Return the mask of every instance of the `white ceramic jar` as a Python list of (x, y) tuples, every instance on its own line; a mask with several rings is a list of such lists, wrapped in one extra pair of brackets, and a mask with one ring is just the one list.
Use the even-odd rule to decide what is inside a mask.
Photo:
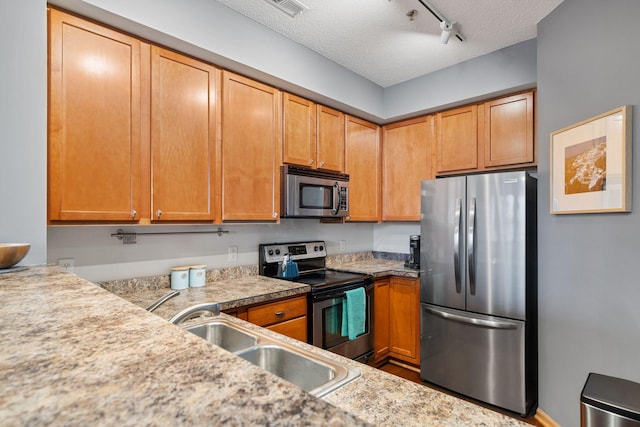
[(191, 265), (189, 272), (189, 287), (201, 287), (205, 286), (206, 282), (206, 265)]
[(189, 280), (190, 266), (184, 266), (182, 267), (174, 267), (170, 269), (171, 273), (171, 289), (178, 290), (185, 289), (189, 287)]

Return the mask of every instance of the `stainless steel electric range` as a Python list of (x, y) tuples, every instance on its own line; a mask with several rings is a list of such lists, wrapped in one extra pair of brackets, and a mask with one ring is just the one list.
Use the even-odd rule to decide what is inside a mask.
[[(374, 281), (370, 275), (346, 272), (326, 268), (327, 246), (324, 241), (299, 242), (259, 244), (259, 274), (265, 276), (307, 284), (312, 288), (308, 298), (309, 307), (308, 312), (310, 318), (308, 326), (309, 342), (316, 346), (364, 363), (372, 361), (374, 352), (373, 329)], [(365, 332), (351, 340), (341, 334), (342, 326), (342, 310), (346, 290), (364, 287), (366, 295), (366, 309)], [(282, 264), (285, 255), (289, 255), (293, 261), (297, 263), (299, 275), (294, 278), (281, 278)]]

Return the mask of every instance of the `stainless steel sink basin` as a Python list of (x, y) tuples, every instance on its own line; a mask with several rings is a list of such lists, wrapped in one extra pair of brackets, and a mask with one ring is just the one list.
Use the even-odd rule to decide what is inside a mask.
[(298, 347), (273, 337), (246, 328), (227, 319), (218, 318), (203, 324), (187, 327), (186, 330), (222, 348), (287, 381), (296, 385), (315, 396), (320, 397), (332, 392), (361, 375), (359, 370), (319, 354)]
[(259, 339), (254, 335), (241, 331), (237, 328), (225, 322), (216, 321), (201, 325), (194, 326), (186, 329), (190, 332), (230, 352), (235, 352), (255, 346)]
[(285, 349), (277, 346), (263, 346), (251, 349), (237, 355), (240, 357), (279, 377), (297, 385), (304, 390), (309, 392), (329, 382), (335, 378), (336, 374), (336, 369), (328, 365), (319, 362), (313, 358), (308, 357)]

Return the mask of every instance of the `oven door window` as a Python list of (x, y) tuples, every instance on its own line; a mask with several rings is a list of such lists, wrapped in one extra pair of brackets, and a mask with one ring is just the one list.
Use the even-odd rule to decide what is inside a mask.
[(299, 191), (300, 208), (317, 209), (333, 209), (333, 186), (306, 184), (300, 184)]
[[(344, 297), (330, 299), (331, 303), (324, 306), (321, 313), (322, 323), (322, 348), (329, 349), (346, 342), (349, 341), (348, 336), (343, 336), (342, 331), (343, 305)], [(365, 319), (365, 331), (363, 335), (369, 333), (369, 323), (368, 319)], [(366, 314), (368, 317), (368, 309)]]

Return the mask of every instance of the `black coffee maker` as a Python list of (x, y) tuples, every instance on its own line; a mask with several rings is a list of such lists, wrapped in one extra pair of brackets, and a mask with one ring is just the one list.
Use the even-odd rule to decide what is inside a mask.
[(411, 235), (410, 238), (409, 251), (410, 249), (409, 258), (405, 263), (405, 267), (413, 269), (420, 269), (420, 235)]

